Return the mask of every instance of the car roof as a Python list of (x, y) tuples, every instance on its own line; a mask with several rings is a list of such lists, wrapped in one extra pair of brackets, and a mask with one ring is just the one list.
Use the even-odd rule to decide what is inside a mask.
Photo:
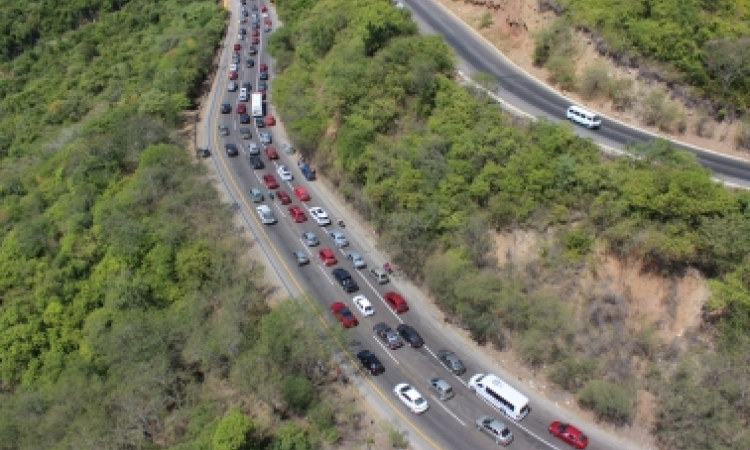
[(270, 212), (270, 207), (266, 205), (261, 205), (257, 207), (257, 209), (258, 211), (267, 212), (267, 211)]
[(431, 378), (433, 379), (429, 379), (430, 383), (437, 385), (444, 389), (446, 389), (451, 388), (450, 384), (441, 378)]

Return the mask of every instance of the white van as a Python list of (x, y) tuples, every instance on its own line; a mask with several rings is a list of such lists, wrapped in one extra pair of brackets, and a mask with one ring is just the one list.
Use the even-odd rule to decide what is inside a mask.
[(245, 102), (248, 100), (248, 93), (246, 88), (242, 88), (240, 91), (239, 96), (239, 100)]
[(575, 106), (570, 106), (567, 110), (566, 116), (568, 120), (571, 120), (590, 129), (599, 128), (601, 124), (601, 120), (599, 116), (592, 112), (582, 108)]
[(528, 398), (523, 395), (502, 380), (496, 376), (491, 374), (476, 374), (469, 379), (469, 389), (476, 393), (488, 403), (514, 420), (519, 421), (525, 417), (530, 411)]

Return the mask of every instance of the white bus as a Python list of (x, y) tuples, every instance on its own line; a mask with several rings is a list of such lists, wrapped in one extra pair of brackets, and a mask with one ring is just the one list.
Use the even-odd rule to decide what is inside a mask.
[(263, 117), (263, 104), (262, 93), (257, 92), (252, 94), (252, 100), (251, 109), (253, 117)]
[(475, 392), (492, 406), (501, 411), (514, 420), (519, 421), (525, 417), (530, 411), (528, 398), (526, 397), (496, 376), (491, 374), (476, 374), (469, 381), (469, 389)]

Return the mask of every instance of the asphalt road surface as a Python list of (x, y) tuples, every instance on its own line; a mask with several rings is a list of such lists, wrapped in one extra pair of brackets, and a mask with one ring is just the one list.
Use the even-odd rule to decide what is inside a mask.
[[(340, 228), (336, 226), (321, 227), (314, 222), (306, 209), (317, 205), (330, 212), (338, 210), (335, 199), (326, 198), (325, 190), (305, 180), (297, 166), (297, 155), (286, 155), (281, 150), (282, 142), (273, 142), (281, 158), (271, 161), (263, 151), (264, 146), (257, 140), (259, 131), (269, 131), (277, 139), (276, 127), (256, 128), (254, 123), (240, 124), (237, 112), (238, 92), (228, 92), (228, 77), (234, 42), (241, 44), (238, 83), (251, 82), (254, 91), (259, 83), (258, 66), (263, 62), (269, 65), (270, 83), (273, 83), (273, 64), (264, 51), (268, 35), (261, 25), (257, 55), (248, 55), (252, 26), (251, 18), (246, 24), (238, 24), (240, 5), (234, 0), (230, 5), (231, 14), (225, 47), (222, 53), (218, 73), (209, 99), (207, 144), (212, 150), (213, 163), (219, 176), (233, 194), (252, 231), (271, 264), (290, 292), (318, 310), (317, 314), (328, 327), (340, 327), (327, 309), (335, 301), (343, 301), (359, 318), (359, 325), (353, 329), (347, 350), (351, 356), (363, 348), (375, 353), (386, 368), (385, 373), (375, 377), (353, 370), (354, 381), (368, 384), (377, 397), (369, 400), (383, 404), (390, 415), (414, 430), (411, 438), (436, 449), (489, 449), (498, 447), (490, 438), (475, 429), (475, 420), (482, 415), (492, 416), (507, 424), (515, 436), (510, 448), (523, 449), (566, 449), (571, 447), (549, 436), (547, 426), (566, 412), (531, 402), (531, 413), (518, 423), (504, 416), (465, 387), (471, 376), (478, 373), (492, 373), (492, 363), (481, 358), (481, 351), (464, 351), (435, 317), (420, 311), (420, 300), (406, 298), (412, 309), (398, 316), (385, 305), (382, 295), (387, 291), (405, 292), (399, 279), (378, 286), (365, 270), (356, 270), (329, 238), (327, 231)], [(375, 339), (372, 329), (377, 322), (385, 322), (393, 328), (403, 322), (416, 328), (427, 343), (420, 349), (405, 347), (390, 351)], [(273, 174), (283, 190), (307, 213), (307, 221), (295, 224), (288, 212), (288, 205), (267, 199), (255, 204), (247, 193), (252, 188), (259, 188), (264, 195), (269, 191), (262, 179), (263, 174)], [(393, 386), (406, 381), (418, 389), (429, 403), (429, 409), (421, 415), (413, 415), (393, 394)], [(372, 265), (374, 257), (372, 248), (362, 237), (362, 232), (351, 225), (341, 229), (351, 242), (344, 250), (356, 250)], [(455, 350), (469, 370), (462, 376), (454, 376), (435, 357), (436, 352), (443, 349)], [(260, 146), (265, 168), (256, 170), (249, 164), (245, 147), (250, 140), (241, 139), (239, 128), (251, 127), (253, 139)], [(456, 392), (455, 398), (441, 403), (427, 388), (426, 380), (436, 376), (448, 381)], [(589, 449), (633, 448), (620, 445), (599, 429), (580, 426), (590, 437)], [(348, 269), (359, 286), (359, 291), (347, 295), (334, 281), (330, 271), (336, 267)], [(375, 316), (364, 318), (351, 302), (355, 295), (365, 295), (375, 307)], [(261, 204), (269, 205), (279, 221), (273, 225), (261, 225), (255, 208)], [(333, 267), (325, 267), (316, 256), (319, 248), (332, 248), (339, 262)], [(300, 239), (302, 231), (313, 231), (322, 243), (317, 247), (308, 248)], [(299, 249), (307, 252), (311, 264), (298, 267), (292, 252)], [(304, 203), (294, 198), (293, 189), (303, 185), (313, 198)], [(290, 168), (295, 178), (291, 181), (282, 181), (276, 170), (282, 164)], [(529, 90), (521, 89), (519, 95), (544, 105), (548, 96), (526, 96), (532, 85), (524, 84)], [(239, 156), (229, 157), (224, 149), (225, 143), (235, 143), (241, 150)], [(621, 130), (607, 127), (603, 134), (618, 139), (627, 137)], [(511, 379), (505, 380), (532, 399), (528, 389)], [(227, 115), (220, 112), (221, 103), (230, 103), (233, 111)], [(230, 131), (229, 136), (219, 136), (218, 125), (226, 125)], [(237, 41), (240, 26), (248, 30), (245, 40)], [(246, 58), (254, 59), (254, 68), (245, 68)], [(248, 9), (255, 3), (259, 0), (249, 0)], [(474, 50), (466, 52), (473, 58)], [(347, 224), (355, 223), (343, 217)], [(276, 27), (275, 15), (270, 13)]]
[[(496, 76), (503, 89), (498, 94), (510, 104), (532, 115), (556, 121), (565, 120), (565, 111), (571, 103), (561, 95), (547, 87), (521, 70), (492, 47), (477, 34), (437, 2), (428, 0), (403, 0), (413, 14), (415, 21), (423, 32), (441, 34), (460, 60), (471, 71), (489, 73)], [(750, 188), (750, 163), (745, 161), (706, 150), (675, 143), (677, 147), (696, 155), (698, 161), (713, 172), (716, 177), (727, 182)], [(622, 150), (635, 143), (653, 140), (654, 135), (605, 117), (599, 130), (589, 130), (576, 126), (576, 131), (580, 136), (590, 138), (603, 145)]]

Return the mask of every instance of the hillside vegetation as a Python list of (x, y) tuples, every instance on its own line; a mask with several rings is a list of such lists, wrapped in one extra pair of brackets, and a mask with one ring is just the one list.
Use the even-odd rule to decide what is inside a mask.
[(640, 1), (592, 0), (561, 0), (559, 3), (569, 8), (565, 14), (575, 26), (582, 23), (604, 38), (608, 49), (615, 55), (630, 55), (664, 63), (668, 66), (677, 69), (679, 75), (668, 77), (675, 81), (695, 86), (722, 102), (732, 104), (745, 111), (750, 103), (750, 39), (750, 3), (746, 0), (650, 0)]
[[(593, 143), (576, 137), (566, 125), (516, 123), (480, 93), (466, 90), (452, 81), (453, 62), (441, 37), (419, 35), (408, 13), (377, 0), (276, 0), (285, 26), (273, 35), (270, 44), (281, 72), (272, 86), (275, 101), (297, 145), (337, 185), (341, 194), (375, 225), (399, 270), (427, 284), (439, 305), (454, 322), (470, 330), (477, 342), (513, 348), (528, 365), (546, 371), (553, 381), (576, 394), (581, 404), (594, 410), (603, 419), (619, 424), (633, 423), (635, 392), (648, 391), (657, 398), (659, 414), (654, 432), (665, 449), (746, 449), (750, 444), (747, 424), (750, 413), (744, 394), (750, 386), (743, 369), (750, 359), (747, 334), (750, 329), (750, 264), (750, 194), (728, 192), (691, 158), (659, 140), (633, 149), (643, 158), (604, 160)], [(573, 308), (565, 293), (554, 288), (554, 280), (577, 278), (597, 248), (616, 256), (645, 261), (647, 269), (668, 277), (695, 266), (711, 277), (715, 294), (706, 311), (715, 321), (704, 325), (716, 337), (715, 346), (706, 347), (691, 339), (667, 344), (654, 338), (654, 323), (630, 330), (617, 314), (622, 302), (616, 298), (590, 298), (586, 308)], [(491, 232), (534, 228), (555, 237), (535, 267), (507, 271), (495, 258)]]
[[(246, 257), (247, 243), (235, 233), (230, 212), (221, 204), (202, 167), (191, 158), (177, 138), (183, 110), (191, 105), (209, 70), (225, 26), (226, 14), (216, 3), (202, 0), (47, 2), (3, 1), (3, 60), (0, 64), (0, 229), (0, 449), (144, 449), (163, 448), (229, 450), (259, 448), (304, 449), (340, 439), (335, 411), (327, 385), (329, 345), (309, 322), (310, 313), (289, 302), (269, 311), (261, 276)], [(321, 342), (320, 346), (300, 348), (299, 341)]]

